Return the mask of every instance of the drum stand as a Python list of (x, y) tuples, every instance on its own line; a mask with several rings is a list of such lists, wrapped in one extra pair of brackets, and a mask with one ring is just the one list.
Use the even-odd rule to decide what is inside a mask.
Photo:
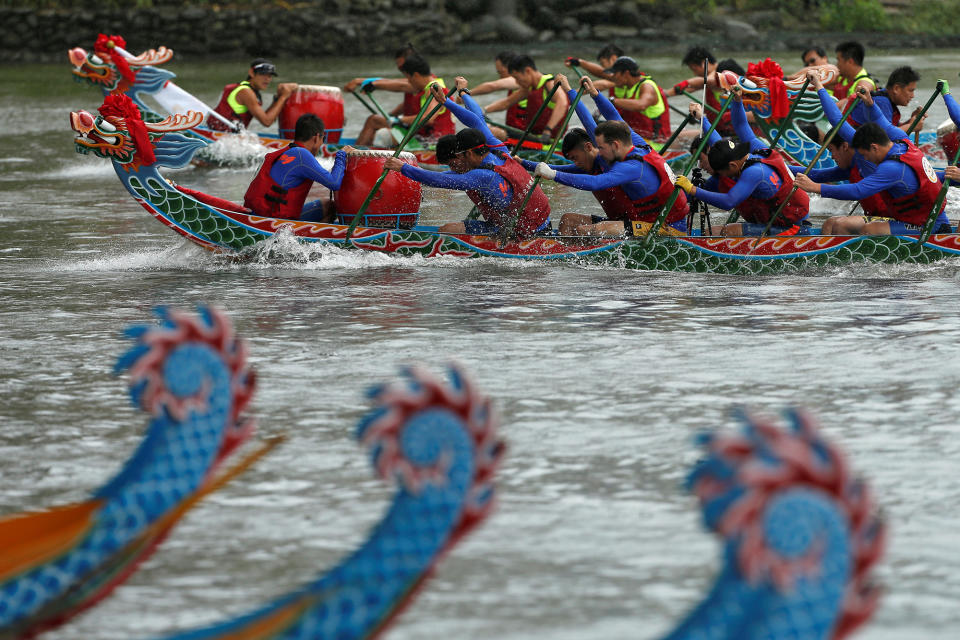
[[(712, 236), (713, 232), (709, 209), (706, 203), (699, 200), (695, 200), (694, 205), (689, 209), (687, 229), (688, 227), (688, 234), (692, 228), (694, 215), (699, 211), (700, 213), (700, 224), (701, 236), (707, 235)], [(692, 182), (695, 186), (700, 187), (705, 183), (702, 173), (702, 171), (699, 167), (695, 167), (692, 172)]]

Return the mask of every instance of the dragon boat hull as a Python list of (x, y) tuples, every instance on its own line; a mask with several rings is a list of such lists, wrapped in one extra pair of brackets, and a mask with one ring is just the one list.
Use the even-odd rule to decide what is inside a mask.
[(540, 236), (499, 246), (496, 236), (441, 233), (430, 227), (416, 227), (409, 230), (357, 227), (349, 239), (344, 225), (277, 219), (253, 215), (236, 204), (184, 188), (163, 187), (155, 182), (124, 181), (137, 202), (161, 223), (206, 249), (230, 253), (240, 253), (280, 233), (289, 233), (302, 242), (326, 242), (339, 247), (409, 256), (491, 257), (526, 260), (547, 260), (635, 269), (732, 274), (770, 274), (857, 263), (928, 263), (960, 254), (960, 234), (936, 234), (921, 246), (915, 236), (801, 236), (758, 239), (753, 237), (660, 237), (647, 245), (644, 238), (572, 238)]

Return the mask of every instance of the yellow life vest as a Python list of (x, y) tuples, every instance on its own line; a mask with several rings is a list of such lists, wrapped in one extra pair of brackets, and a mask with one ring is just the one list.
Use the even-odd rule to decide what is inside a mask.
[(662, 115), (666, 110), (666, 106), (664, 102), (658, 86), (649, 76), (645, 76), (642, 80), (634, 85), (621, 87), (617, 86), (614, 87), (614, 94), (617, 99), (637, 99), (644, 84), (648, 83), (653, 86), (657, 98), (656, 102), (640, 112), (645, 116), (652, 119)]

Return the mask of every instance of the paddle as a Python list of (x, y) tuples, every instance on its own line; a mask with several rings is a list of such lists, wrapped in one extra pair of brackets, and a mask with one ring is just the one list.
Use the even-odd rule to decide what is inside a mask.
[[(703, 137), (695, 152), (688, 161), (681, 174), (685, 176), (689, 173), (698, 160), (711, 135), (714, 131), (719, 123), (722, 116), (727, 110), (732, 102), (735, 94), (732, 90), (729, 95), (722, 105), (718, 115), (707, 132)], [(675, 185), (673, 191), (644, 239), (644, 245), (648, 246), (659, 231), (682, 190), (681, 187)]]
[[(802, 173), (806, 176), (812, 167), (816, 164), (827, 147), (842, 126), (846, 121), (852, 111), (861, 100), (861, 97), (857, 97), (849, 103), (844, 111), (840, 120), (828, 131), (822, 144), (812, 160), (808, 164)], [(765, 237), (775, 221), (799, 187), (795, 180), (794, 183), (788, 195), (781, 203), (776, 210), (771, 216), (761, 235), (757, 239), (754, 243), (751, 251), (756, 248), (757, 244)]]
[[(560, 88), (560, 84), (554, 77), (554, 85), (545, 98), (532, 118), (528, 122), (526, 129), (519, 139), (511, 153), (512, 155), (517, 153), (530, 134), (532, 128), (539, 118), (556, 92)], [(563, 132), (566, 122), (563, 127), (560, 127), (559, 131)]]
[[(922, 119), (934, 101), (936, 97), (942, 93), (944, 87), (942, 81), (938, 81), (934, 92), (905, 132), (907, 138), (919, 125)], [(858, 200), (850, 210), (847, 215), (853, 215), (856, 210), (862, 205)], [(919, 136), (919, 132), (916, 132), (915, 144), (918, 144)]]
[(684, 128), (693, 121), (693, 116), (689, 113), (687, 113), (683, 121), (674, 131), (672, 135), (663, 143), (660, 146), (660, 150), (666, 150), (676, 139)]
[[(363, 90), (367, 93), (367, 96), (379, 112), (380, 114), (386, 121), (391, 134), (395, 141), (399, 143), (408, 140), (406, 135), (401, 139), (397, 139), (398, 132), (396, 131), (391, 123), (391, 118), (382, 107), (375, 99), (371, 93), (373, 89), (372, 84), (368, 86), (370, 87)], [(429, 99), (425, 104), (429, 104)]]
[(360, 101), (363, 106), (372, 114), (376, 115), (377, 111), (366, 101), (355, 88), (352, 92), (351, 90), (352, 95)]
[[(508, 222), (501, 227), (498, 240), (498, 247), (503, 249), (508, 239), (512, 236), (517, 223), (531, 197), (539, 183), (541, 178), (538, 174), (533, 180), (520, 206), (512, 216)], [(563, 122), (554, 136), (552, 143), (547, 154), (547, 158), (552, 156), (560, 140), (561, 134), (566, 128), (586, 88), (587, 87), (582, 83), (574, 99), (571, 103)], [(558, 87), (559, 82), (555, 82)]]
[[(435, 106), (424, 120), (424, 115), (432, 100), (425, 100), (423, 105), (420, 111), (393, 153), (393, 158), (398, 158), (403, 149), (406, 145), (420, 127), (421, 121), (428, 121), (444, 106), (442, 102)], [(376, 193), (377, 193), (390, 170), (384, 169), (368, 195), (351, 221), (346, 232), (345, 241), (349, 241), (353, 232)], [(452, 87), (447, 93), (448, 98), (456, 90)]]
[(704, 101), (702, 101), (694, 95), (682, 89), (681, 93), (693, 101), (704, 106), (707, 110), (708, 109), (715, 114), (719, 113), (717, 109)]

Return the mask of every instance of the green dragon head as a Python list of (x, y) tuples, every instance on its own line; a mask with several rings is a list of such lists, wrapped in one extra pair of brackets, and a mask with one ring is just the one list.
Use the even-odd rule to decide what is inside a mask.
[[(105, 158), (124, 165), (135, 163), (138, 156), (138, 147), (124, 117), (95, 115), (83, 110), (71, 112), (70, 121), (72, 129), (78, 134), (74, 139), (76, 152), (84, 154), (92, 153), (98, 157)], [(185, 114), (171, 116), (157, 123), (140, 123), (145, 129), (150, 145), (156, 148), (160, 138), (169, 133), (189, 129), (203, 123), (204, 114), (190, 111)], [(179, 166), (164, 161), (165, 166)]]

